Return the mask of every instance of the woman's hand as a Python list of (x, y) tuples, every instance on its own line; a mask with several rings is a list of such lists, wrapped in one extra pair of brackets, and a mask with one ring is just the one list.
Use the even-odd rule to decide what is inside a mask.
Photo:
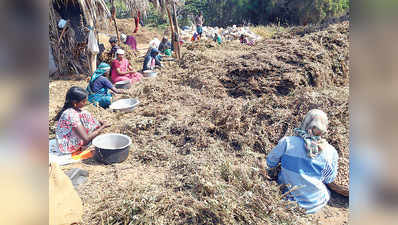
[(112, 125), (105, 122), (101, 125), (102, 129), (103, 129), (107, 128), (111, 126)]
[(100, 134), (102, 130), (108, 127), (110, 127), (110, 125), (102, 121), (100, 121), (98, 122), (102, 125), (96, 129), (96, 130), (89, 134), (87, 134), (86, 129), (81, 124), (79, 125), (75, 128), (73, 128), (78, 136), (83, 140), (83, 145), (86, 145), (92, 141), (92, 139), (93, 139)]
[(127, 92), (123, 90), (118, 90), (118, 94), (127, 94)]
[(266, 178), (270, 180), (276, 180), (278, 176), (279, 171), (278, 170), (278, 166), (274, 168), (270, 168), (268, 167), (265, 159), (263, 159), (259, 158), (257, 162), (257, 166), (258, 164), (260, 174), (264, 176)]
[(130, 73), (130, 71), (124, 72), (121, 71), (120, 68), (116, 68), (117, 73), (120, 75), (125, 75)]
[(111, 126), (111, 125), (104, 121), (99, 121), (100, 125), (99, 129), (103, 129)]
[(107, 122), (103, 121), (99, 121), (100, 125), (105, 128), (109, 127), (111, 125), (107, 124)]

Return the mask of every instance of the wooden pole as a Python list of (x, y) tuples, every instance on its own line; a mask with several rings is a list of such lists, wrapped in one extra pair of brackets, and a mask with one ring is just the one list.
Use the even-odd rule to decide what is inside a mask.
[(64, 27), (58, 40), (58, 45), (62, 39), (63, 36), (67, 28), (67, 24), (68, 26), (69, 21), (67, 21)]
[(179, 30), (177, 18), (175, 6), (175, 4), (174, 0), (172, 4), (173, 8), (173, 17), (175, 28), (175, 33), (176, 31), (179, 35), (180, 33), (180, 31)]
[[(177, 32), (178, 36), (179, 37), (180, 35), (178, 23), (177, 18), (175, 6), (175, 4), (174, 0), (173, 1), (173, 18), (175, 26), (175, 32)], [(176, 53), (177, 55), (177, 57), (180, 61), (180, 49), (179, 38), (178, 38), (177, 38), (175, 46)]]
[[(176, 50), (176, 47), (174, 42), (173, 41), (174, 33), (174, 29), (173, 22), (170, 11), (168, 5), (169, 7), (170, 2), (169, 4), (169, 1), (167, 1), (166, 8), (169, 20), (170, 27), (171, 31), (171, 37), (172, 43), (174, 47), (174, 50)], [(177, 56), (177, 53), (176, 54)]]
[(112, 20), (113, 20), (116, 32), (118, 43), (120, 43), (120, 39), (117, 25), (116, 18), (116, 9), (114, 5), (114, 0), (112, 0), (111, 3), (112, 3), (112, 7), (111, 12)]
[(166, 5), (167, 14), (168, 14), (169, 21), (171, 32), (172, 35), (174, 31), (173, 26), (172, 17), (171, 19), (170, 11), (168, 7), (168, 2)]

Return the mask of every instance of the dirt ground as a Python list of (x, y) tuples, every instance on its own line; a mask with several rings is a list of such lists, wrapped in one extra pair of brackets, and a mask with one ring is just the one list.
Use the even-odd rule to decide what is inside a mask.
[[(85, 108), (95, 116), (112, 124), (104, 133), (115, 132), (126, 134), (133, 139), (128, 159), (121, 164), (103, 165), (92, 160), (63, 167), (65, 171), (71, 168), (81, 168), (90, 172), (88, 181), (77, 188), (84, 204), (84, 224), (308, 224), (348, 224), (348, 200), (333, 193), (329, 205), (316, 215), (306, 215), (295, 205), (281, 200), (281, 193), (275, 181), (267, 180), (259, 174), (256, 163), (258, 158), (264, 158), (281, 137), (292, 134), (292, 129), (298, 126), (306, 112), (313, 108), (320, 108), (329, 114), (330, 129), (327, 139), (337, 150), (340, 157), (338, 183), (348, 186), (349, 152), (348, 84), (349, 78), (348, 69), (348, 22), (330, 26), (323, 30), (301, 35), (292, 32), (273, 39), (266, 39), (253, 47), (243, 46), (236, 42), (223, 43), (220, 47), (211, 41), (184, 45), (181, 62), (164, 62), (165, 66), (156, 78), (146, 78), (128, 90), (129, 96), (116, 96), (115, 99), (130, 97), (139, 98), (140, 104), (132, 113), (116, 113), (89, 105)], [(49, 137), (54, 138), (55, 123), (52, 119), (64, 101), (66, 91), (73, 85), (87, 87), (86, 75), (75, 75), (49, 81), (50, 101), (49, 106), (50, 126)], [(139, 46), (147, 46), (151, 31), (144, 30)], [(131, 61), (137, 70), (141, 67), (142, 59), (132, 57)]]

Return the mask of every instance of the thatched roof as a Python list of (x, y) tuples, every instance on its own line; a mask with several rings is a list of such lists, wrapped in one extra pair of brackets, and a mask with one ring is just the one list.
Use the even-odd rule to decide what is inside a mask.
[[(110, 17), (110, 12), (104, 0), (49, 0), (49, 32), (50, 44), (58, 69), (59, 73), (86, 73), (88, 69), (87, 53), (85, 50), (85, 46), (87, 35), (87, 27), (95, 27), (99, 21)], [(58, 22), (61, 18), (60, 11), (67, 12), (66, 14), (70, 17), (70, 11), (73, 18), (67, 26), (71, 29), (58, 29)], [(73, 8), (78, 9), (77, 11), (71, 12)], [(66, 20), (70, 18), (62, 18)]]
[(79, 5), (83, 12), (84, 16), (87, 20), (88, 20), (90, 16), (93, 21), (96, 21), (101, 18), (105, 19), (106, 18), (110, 17), (110, 12), (107, 6), (106, 5), (104, 0), (49, 0), (50, 6), (50, 11), (53, 7), (53, 4), (61, 5), (74, 4), (79, 4)]
[[(111, 0), (49, 0), (49, 30), (50, 44), (54, 58), (58, 68), (58, 72), (62, 74), (67, 73), (87, 73), (89, 69), (88, 66), (88, 55), (85, 47), (88, 31), (87, 27), (96, 27), (112, 15), (106, 3)], [(116, 0), (114, 1), (124, 2), (128, 9), (134, 11), (140, 11), (145, 16), (151, 2), (155, 8), (164, 14), (167, 3), (173, 1), (180, 3), (183, 1), (167, 0)], [(59, 11), (66, 11), (69, 16), (70, 8), (80, 8), (77, 10), (77, 16), (73, 14), (73, 18), (68, 25), (71, 29), (59, 29), (57, 25), (62, 16)], [(109, 23), (105, 23), (106, 27), (110, 25)]]

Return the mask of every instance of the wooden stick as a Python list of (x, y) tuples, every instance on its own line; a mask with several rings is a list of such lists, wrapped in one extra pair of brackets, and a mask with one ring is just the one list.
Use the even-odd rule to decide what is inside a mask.
[(116, 18), (116, 7), (114, 5), (114, 0), (112, 0), (112, 11), (111, 9), (112, 13), (112, 19), (114, 23), (115, 28), (118, 41), (119, 45), (120, 44), (120, 40), (117, 24), (115, 16)]
[[(179, 37), (180, 35), (178, 24), (176, 12), (175, 6), (175, 2), (173, 0), (173, 17), (175, 25), (175, 33), (176, 31)], [(178, 60), (180, 60), (180, 47), (179, 38), (177, 38), (175, 48), (177, 55)]]
[(168, 7), (168, 3), (169, 3), (167, 0), (166, 7), (166, 8), (169, 20), (170, 27), (171, 31), (171, 34), (172, 36), (174, 31), (172, 19), (171, 18), (170, 11)]
[(66, 31), (67, 25), (69, 21), (67, 21), (64, 27), (58, 40), (58, 44), (59, 44), (62, 38), (65, 31)]
[(120, 39), (117, 25), (116, 20), (117, 19), (113, 18), (114, 24), (116, 30), (117, 40), (118, 38), (118, 43), (120, 43)]
[(180, 33), (180, 31), (179, 30), (177, 18), (175, 6), (175, 2), (173, 0), (173, 6), (172, 4), (173, 8), (173, 17), (175, 28), (175, 33), (176, 31), (179, 35)]

